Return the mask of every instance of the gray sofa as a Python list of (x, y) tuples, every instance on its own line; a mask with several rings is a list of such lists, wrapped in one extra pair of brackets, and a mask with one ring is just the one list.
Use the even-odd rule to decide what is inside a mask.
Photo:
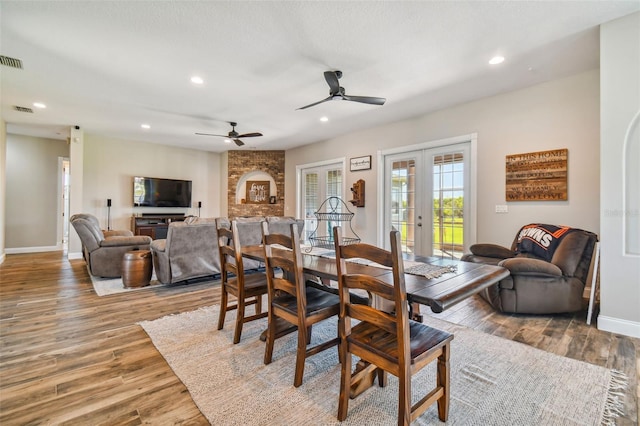
[[(166, 239), (154, 240), (151, 244), (151, 250), (157, 279), (164, 284), (169, 284), (203, 277), (216, 275), (220, 273), (220, 262), (216, 218), (188, 218), (182, 222), (177, 221), (169, 224)], [(292, 221), (296, 221), (300, 227), (304, 224), (303, 220), (286, 217), (257, 217), (237, 218), (242, 246), (261, 244), (262, 239), (261, 228), (261, 222), (266, 220), (274, 230), (284, 227)], [(247, 259), (244, 262), (244, 269), (249, 270), (258, 268), (262, 266), (259, 262)], [(225, 218), (217, 218), (222, 226), (229, 227), (231, 223)]]
[[(530, 224), (523, 227), (516, 235), (510, 248), (492, 244), (475, 244), (470, 247), (471, 252), (462, 257), (462, 261), (493, 264), (507, 268), (510, 272), (510, 276), (502, 280), (479, 294), (499, 311), (511, 313), (546, 314), (574, 312), (583, 309), (583, 294), (589, 273), (595, 245), (597, 241), (597, 235), (587, 231), (573, 228), (566, 232), (556, 231), (557, 235), (563, 233), (557, 240), (551, 252), (549, 242), (555, 238), (539, 229), (556, 229), (552, 225)], [(527, 247), (524, 242), (530, 243)]]
[(81, 240), (84, 258), (92, 275), (103, 277), (122, 277), (122, 260), (125, 253), (134, 250), (148, 250), (152, 239), (147, 236), (134, 236), (132, 232), (127, 230), (103, 231), (100, 227), (98, 220), (95, 216), (88, 214), (77, 214), (70, 217), (70, 222)]

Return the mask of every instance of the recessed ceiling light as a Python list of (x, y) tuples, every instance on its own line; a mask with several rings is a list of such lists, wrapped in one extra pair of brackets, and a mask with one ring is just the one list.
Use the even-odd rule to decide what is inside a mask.
[(329, 121), (328, 117), (324, 116), (320, 118), (320, 121), (323, 122), (327, 122)]
[(229, 139), (224, 139), (224, 142), (229, 144), (229, 143), (233, 142)]
[(500, 63), (504, 62), (505, 58), (501, 56), (496, 56), (490, 59), (489, 64), (494, 65), (500, 64)]
[(197, 76), (193, 76), (192, 75), (191, 80), (192, 83), (200, 85), (204, 83), (204, 81), (201, 77)]
[(141, 124), (141, 128), (146, 129), (150, 129), (151, 126), (148, 124)]
[(38, 102), (34, 102), (33, 105), (34, 107), (43, 109), (47, 107), (46, 106), (44, 103)]

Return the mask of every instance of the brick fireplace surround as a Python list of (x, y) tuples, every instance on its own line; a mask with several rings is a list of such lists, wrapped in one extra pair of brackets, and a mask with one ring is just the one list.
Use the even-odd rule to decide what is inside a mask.
[[(284, 216), (284, 187), (285, 151), (244, 151), (234, 150), (228, 152), (228, 217), (231, 219), (242, 216)], [(245, 175), (256, 171), (261, 171), (271, 176), (274, 180), (276, 184), (277, 194), (275, 204), (243, 204), (237, 203), (236, 193), (239, 183)]]

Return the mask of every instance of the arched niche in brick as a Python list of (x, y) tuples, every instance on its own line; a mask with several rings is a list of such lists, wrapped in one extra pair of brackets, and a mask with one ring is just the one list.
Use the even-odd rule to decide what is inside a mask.
[(262, 171), (253, 171), (242, 175), (238, 181), (236, 189), (236, 204), (245, 204), (241, 201), (245, 199), (246, 191), (246, 181), (270, 181), (270, 192), (269, 196), (274, 196), (278, 197), (277, 188), (276, 182), (274, 178), (267, 173)]

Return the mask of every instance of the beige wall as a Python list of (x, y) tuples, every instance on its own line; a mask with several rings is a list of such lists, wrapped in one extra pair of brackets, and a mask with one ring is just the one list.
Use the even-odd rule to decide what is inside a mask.
[(54, 249), (61, 246), (61, 241), (57, 241), (58, 233), (58, 206), (59, 184), (61, 180), (59, 173), (59, 157), (69, 157), (69, 147), (65, 140), (48, 139), (21, 135), (7, 134), (6, 149), (6, 174), (5, 243), (6, 249), (15, 249), (39, 247), (45, 249)]
[[(379, 197), (376, 191), (377, 172), (376, 153), (380, 150), (423, 143), (463, 135), (477, 133), (477, 241), (510, 245), (518, 229), (524, 224), (531, 222), (565, 224), (599, 233), (599, 71), (593, 70), (588, 72), (446, 109), (412, 119), (345, 135), (334, 139), (290, 150), (286, 154), (286, 199), (285, 214), (296, 214), (295, 181), (296, 165), (321, 161), (343, 155), (347, 158), (372, 154), (374, 163), (370, 171), (347, 172), (345, 178), (349, 188), (358, 178), (366, 181), (366, 207), (355, 209), (354, 228), (363, 240), (376, 243), (377, 207)], [(553, 149), (569, 148), (568, 201), (550, 202), (505, 202), (505, 155)], [(508, 214), (495, 214), (495, 204), (508, 204)]]
[[(601, 143), (601, 208), (601, 310), (598, 319), (598, 327), (605, 330), (640, 337), (640, 256), (625, 247), (625, 233), (631, 232), (625, 218), (637, 224), (639, 212), (637, 206), (639, 181), (625, 181), (631, 176), (636, 180), (640, 159), (637, 155), (640, 149), (640, 124), (637, 120), (637, 115), (640, 111), (640, 12), (605, 24), (601, 28), (601, 118), (602, 122)], [(625, 188), (637, 188), (626, 196), (631, 199), (625, 200)], [(627, 158), (625, 154), (633, 152), (636, 158)]]
[[(135, 141), (112, 139), (93, 134), (85, 133), (84, 137), (83, 186), (83, 211), (97, 216), (101, 224), (106, 228), (107, 220), (106, 199), (112, 199), (111, 217), (111, 229), (130, 229), (130, 219), (133, 213), (143, 213), (156, 212), (160, 213), (175, 212), (189, 214), (198, 214), (197, 203), (202, 200), (201, 216), (206, 217), (220, 216), (221, 197), (226, 197), (226, 189), (220, 186), (220, 154)], [(161, 209), (133, 208), (132, 177), (139, 176), (192, 180), (192, 208)]]
[(0, 118), (0, 264), (2, 264), (6, 258), (5, 251), (5, 230), (6, 218), (5, 214), (6, 204), (6, 123)]

